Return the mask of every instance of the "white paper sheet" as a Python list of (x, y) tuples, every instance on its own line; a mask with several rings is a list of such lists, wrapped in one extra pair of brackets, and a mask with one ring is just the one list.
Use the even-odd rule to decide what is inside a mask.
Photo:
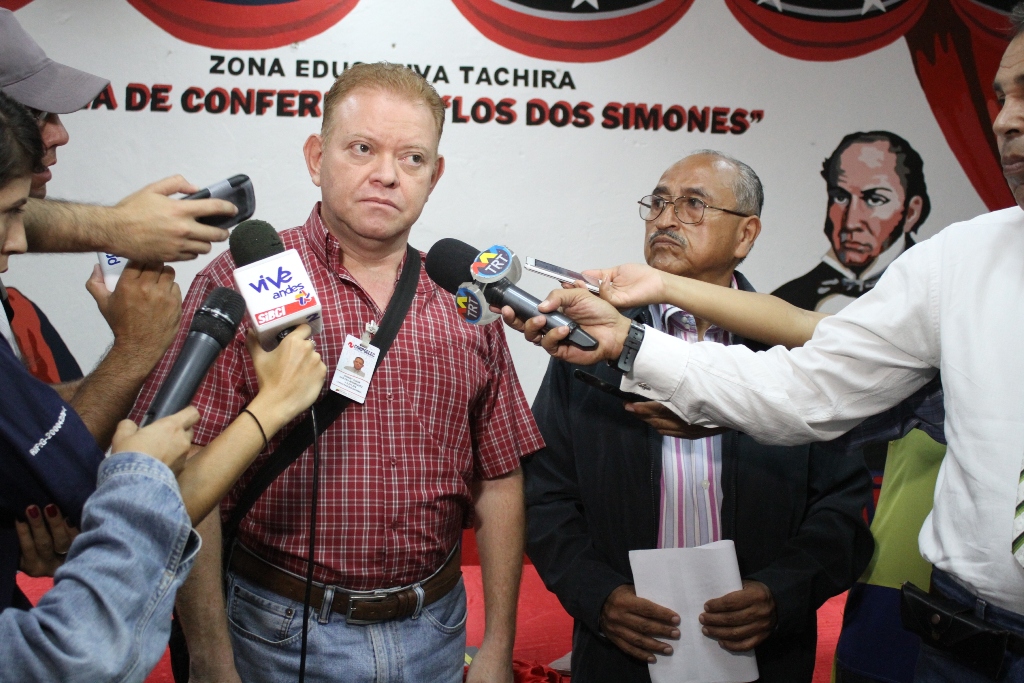
[(656, 655), (657, 662), (649, 665), (652, 683), (746, 683), (759, 678), (754, 652), (733, 653), (721, 648), (716, 640), (704, 636), (698, 619), (707, 601), (740, 589), (742, 585), (733, 542), (725, 540), (694, 548), (636, 550), (629, 553), (637, 595), (673, 610), (681, 617), (679, 642), (670, 642), (674, 651), (672, 655)]

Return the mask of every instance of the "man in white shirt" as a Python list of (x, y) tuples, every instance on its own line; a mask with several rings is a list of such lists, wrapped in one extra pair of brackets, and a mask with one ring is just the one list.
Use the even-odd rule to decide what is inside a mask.
[[(541, 344), (558, 357), (581, 364), (609, 358), (625, 371), (621, 388), (664, 403), (685, 420), (697, 425), (722, 425), (746, 431), (765, 443), (790, 444), (835, 438), (864, 420), (901, 402), (941, 372), (945, 398), (947, 454), (937, 481), (934, 508), (918, 536), (922, 555), (935, 566), (932, 588), (1001, 633), (980, 635), (951, 647), (950, 618), (935, 613), (927, 643), (948, 646), (943, 650), (925, 645), (918, 664), (917, 681), (1024, 680), (1024, 495), (1024, 356), (1019, 351), (1024, 304), (1024, 87), (1024, 6), (1022, 2), (1012, 11), (1016, 33), (1002, 59), (994, 84), (1002, 108), (993, 125), (1004, 174), (1018, 205), (954, 225), (903, 254), (888, 269), (876, 287), (835, 316), (822, 321), (808, 345), (789, 351), (779, 347), (757, 354), (743, 347), (705, 343), (687, 344), (650, 328), (638, 329), (607, 305), (583, 290), (554, 291), (540, 309), (547, 312), (559, 306), (600, 341), (599, 351), (586, 354), (558, 343), (566, 334), (565, 327), (545, 334)], [(527, 338), (540, 337), (537, 318), (527, 323)], [(614, 269), (606, 273), (611, 288), (617, 287)]]

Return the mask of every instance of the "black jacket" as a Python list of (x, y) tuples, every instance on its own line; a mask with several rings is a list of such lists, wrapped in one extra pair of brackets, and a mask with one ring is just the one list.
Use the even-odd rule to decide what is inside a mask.
[[(628, 551), (656, 547), (659, 522), (662, 436), (623, 408), (621, 401), (572, 377), (574, 366), (552, 359), (532, 410), (548, 445), (524, 462), (527, 509), (527, 550), (543, 581), (575, 619), (572, 665), (573, 683), (649, 681), (647, 665), (624, 654), (597, 631), (602, 605), (615, 587), (632, 582)], [(861, 513), (870, 495), (870, 479), (860, 454), (840, 452), (826, 444), (792, 447), (763, 446), (745, 434), (729, 431), (723, 434), (722, 529), (724, 537), (735, 541), (742, 577), (766, 583), (776, 600), (778, 623), (776, 632), (756, 650), (762, 681), (797, 682), (812, 679), (815, 656), (817, 607), (851, 586), (870, 561), (874, 544)], [(616, 385), (622, 375), (603, 363), (583, 368)], [(646, 309), (637, 312), (637, 319), (649, 318)]]

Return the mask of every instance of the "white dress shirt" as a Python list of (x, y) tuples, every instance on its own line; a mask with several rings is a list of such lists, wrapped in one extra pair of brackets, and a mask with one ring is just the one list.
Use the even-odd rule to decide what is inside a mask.
[(923, 525), (918, 541), (924, 557), (990, 603), (1024, 614), (1024, 570), (1011, 555), (1012, 528), (1018, 479), (1024, 457), (1024, 225), (1024, 212), (1015, 206), (954, 225), (909, 250), (889, 266), (876, 287), (835, 316), (821, 321), (808, 345), (789, 351), (779, 347), (757, 354), (742, 346), (724, 346), (707, 342), (689, 344), (648, 328), (632, 372), (622, 380), (622, 388), (666, 403), (684, 419), (695, 424), (729, 426), (744, 431), (769, 444), (795, 444), (835, 438), (865, 419), (900, 402), (942, 370), (948, 452), (939, 472), (934, 509)]

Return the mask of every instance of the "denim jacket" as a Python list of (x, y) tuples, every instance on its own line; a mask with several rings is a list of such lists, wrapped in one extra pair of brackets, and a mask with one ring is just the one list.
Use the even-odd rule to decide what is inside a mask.
[(120, 453), (105, 460), (99, 468), (97, 489), (84, 505), (81, 532), (70, 548), (66, 563), (56, 572), (54, 586), (32, 610), (5, 609), (0, 615), (0, 650), (3, 654), (0, 682), (58, 681), (107, 682), (143, 681), (162, 656), (168, 642), (174, 598), (195, 560), (201, 541), (192, 528), (173, 473), (161, 462), (140, 453)]

